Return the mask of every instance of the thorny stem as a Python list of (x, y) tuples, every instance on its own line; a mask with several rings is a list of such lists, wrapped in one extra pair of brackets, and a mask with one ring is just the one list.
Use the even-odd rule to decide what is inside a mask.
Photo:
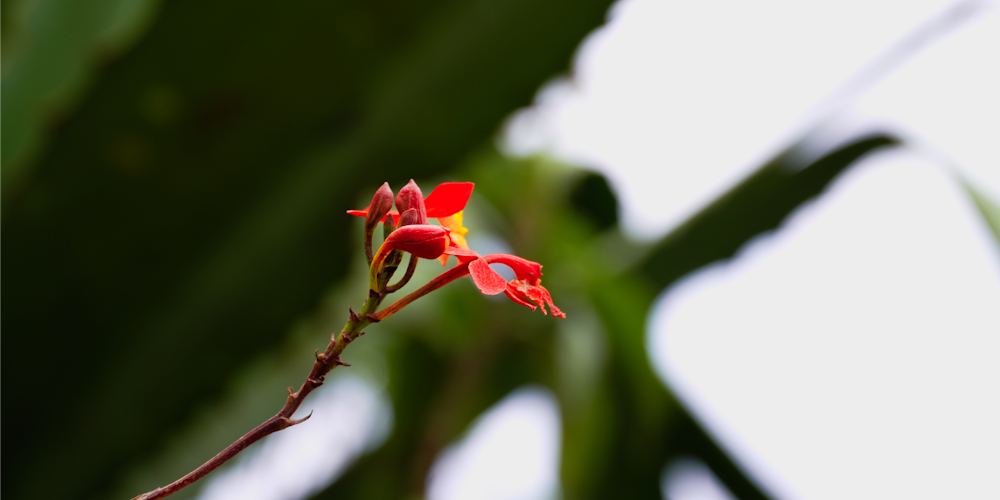
[[(370, 289), (368, 298), (359, 314), (351, 310), (349, 319), (339, 335), (333, 336), (324, 353), (317, 353), (313, 367), (298, 391), (288, 388), (289, 394), (283, 407), (278, 413), (243, 436), (201, 466), (171, 484), (138, 496), (131, 500), (151, 500), (164, 498), (194, 483), (237, 455), (241, 451), (268, 435), (303, 422), (312, 415), (296, 420), (290, 418), (310, 393), (323, 384), (327, 374), (339, 365), (348, 365), (339, 358), (346, 346), (362, 335), (365, 327), (389, 317), (417, 299), (468, 273), (469, 263), (463, 263), (441, 274), (423, 286), (379, 312), (375, 313), (387, 294), (397, 290), (407, 283), (413, 273), (418, 259), (411, 255), (406, 275), (393, 287), (385, 288), (385, 283), (391, 276), (391, 271), (386, 270), (381, 273), (372, 273), (372, 281), (382, 292)], [(394, 270), (400, 259), (391, 255), (387, 260), (393, 260), (392, 266)], [(378, 254), (374, 260), (380, 260)]]
[(310, 393), (323, 384), (326, 375), (338, 365), (346, 365), (339, 357), (348, 345), (363, 334), (363, 328), (378, 320), (371, 315), (378, 307), (384, 298), (385, 294), (370, 290), (369, 298), (365, 303), (360, 314), (351, 311), (349, 319), (339, 335), (333, 336), (324, 353), (316, 353), (316, 360), (309, 374), (298, 391), (294, 392), (289, 388), (289, 394), (283, 407), (278, 413), (237, 440), (211, 459), (190, 473), (170, 484), (133, 498), (132, 500), (152, 500), (166, 497), (186, 487), (202, 478), (232, 458), (247, 447), (266, 436), (308, 420), (311, 415), (296, 421), (290, 418)]

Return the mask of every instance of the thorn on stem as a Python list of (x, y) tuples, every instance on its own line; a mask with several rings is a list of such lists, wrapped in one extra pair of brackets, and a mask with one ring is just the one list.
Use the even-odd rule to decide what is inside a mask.
[(351, 365), (343, 361), (338, 357), (335, 360), (336, 365), (345, 366), (351, 366)]
[(314, 388), (318, 387), (324, 383), (325, 376), (320, 375), (318, 379), (310, 378), (307, 379), (313, 387)]
[(357, 322), (361, 320), (361, 318), (357, 313), (353, 311), (353, 309), (350, 305), (349, 308), (350, 320), (353, 322)]
[(294, 396), (294, 391), (293, 387), (288, 387), (288, 390), (289, 396)]
[(309, 415), (301, 419), (296, 420), (290, 419), (286, 417), (282, 417), (282, 419), (285, 424), (286, 428), (299, 424), (306, 421), (312, 416), (313, 412), (311, 411)]
[(325, 363), (326, 361), (326, 356), (324, 352), (324, 354), (320, 354), (316, 348), (315, 354), (316, 360), (321, 363)]

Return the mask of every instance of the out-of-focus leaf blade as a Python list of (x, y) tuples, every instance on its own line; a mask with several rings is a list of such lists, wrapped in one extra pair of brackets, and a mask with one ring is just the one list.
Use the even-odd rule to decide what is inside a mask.
[(2, 119), (4, 128), (0, 150), (0, 175), (4, 197), (16, 195), (31, 165), (32, 158), (45, 140), (45, 127), (59, 116), (69, 113), (75, 102), (83, 95), (100, 65), (127, 48), (147, 27), (155, 16), (159, 4), (152, 0), (95, 0), (84, 2), (57, 0), (42, 0), (31, 2), (16, 2), (14, 6), (4, 10), (4, 16), (12, 15), (15, 20), (3, 24), (15, 34), (4, 37), (2, 92)]
[(978, 209), (987, 225), (991, 231), (997, 244), (1000, 245), (1000, 206), (983, 192), (977, 189), (967, 181), (963, 181), (966, 190)]
[(899, 144), (899, 140), (889, 135), (881, 134), (858, 138), (825, 154), (811, 163), (803, 164), (801, 146), (794, 146), (778, 156), (674, 230), (656, 245), (641, 267), (643, 272), (657, 287), (665, 288), (681, 277), (710, 263), (731, 257), (748, 241), (759, 234), (775, 229), (798, 206), (821, 193), (830, 181), (861, 158), (877, 150)]
[[(639, 274), (659, 290), (665, 288), (687, 274), (714, 262), (731, 257), (752, 238), (774, 229), (799, 206), (821, 193), (830, 182), (865, 156), (883, 148), (899, 145), (899, 140), (889, 135), (879, 134), (856, 138), (830, 151), (823, 152), (818, 159), (806, 162), (801, 148), (804, 140), (778, 156), (670, 233), (656, 245), (638, 267)], [(683, 409), (663, 444), (656, 449), (662, 454), (659, 459), (649, 461), (664, 464), (670, 457), (686, 454), (695, 455), (706, 463), (733, 494), (740, 498), (756, 499), (768, 497), (702, 428), (687, 410)], [(642, 480), (648, 483), (655, 479), (648, 472)], [(645, 307), (653, 305), (651, 299)]]

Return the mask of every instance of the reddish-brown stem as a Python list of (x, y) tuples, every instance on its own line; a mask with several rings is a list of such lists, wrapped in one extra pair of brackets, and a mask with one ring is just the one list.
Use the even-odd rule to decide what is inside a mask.
[[(439, 288), (452, 281), (469, 273), (469, 263), (462, 263), (438, 276), (419, 289), (399, 300), (380, 312), (373, 314), (385, 297), (385, 293), (372, 290), (360, 314), (352, 312), (349, 320), (340, 334), (332, 338), (323, 354), (316, 353), (316, 360), (309, 374), (297, 392), (290, 392), (282, 409), (275, 415), (243, 436), (198, 468), (174, 482), (168, 485), (138, 496), (132, 500), (153, 500), (166, 497), (194, 483), (231, 459), (247, 447), (268, 435), (305, 421), (310, 417), (292, 421), (291, 417), (309, 394), (323, 383), (326, 375), (337, 366), (344, 364), (340, 359), (341, 354), (348, 344), (363, 334), (362, 329), (371, 323), (380, 321), (397, 312), (410, 303), (426, 294)], [(372, 263), (383, 261), (385, 252), (378, 252)], [(417, 259), (411, 255), (414, 263)]]
[(443, 286), (452, 281), (469, 273), (468, 267), (470, 263), (463, 263), (441, 274), (417, 290), (411, 293), (370, 317), (373, 322), (378, 322), (394, 314), (415, 300)]
[(349, 320), (340, 334), (332, 338), (323, 354), (316, 353), (316, 360), (309, 374), (298, 391), (289, 394), (283, 407), (278, 413), (237, 440), (211, 459), (193, 471), (174, 482), (168, 485), (138, 496), (131, 500), (152, 500), (166, 497), (186, 487), (202, 478), (232, 458), (247, 447), (266, 436), (305, 421), (310, 417), (292, 421), (291, 417), (310, 393), (323, 384), (326, 375), (337, 366), (344, 364), (340, 359), (341, 354), (348, 344), (364, 333), (359, 331), (371, 322), (364, 318), (381, 303), (382, 295), (373, 294), (359, 315), (352, 312)]

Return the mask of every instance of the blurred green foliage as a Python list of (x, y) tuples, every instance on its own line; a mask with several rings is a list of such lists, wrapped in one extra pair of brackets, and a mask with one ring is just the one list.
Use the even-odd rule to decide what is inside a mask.
[[(360, 207), (383, 180), (397, 187), (412, 176), (428, 190), (441, 179), (477, 182), (466, 223), (473, 232), (501, 237), (517, 254), (545, 264), (545, 285), (569, 316), (565, 323), (477, 293), (466, 280), (451, 285), (377, 326), (344, 355), (360, 373), (383, 359), (396, 422), (387, 443), (357, 462), (316, 498), (420, 498), (428, 470), (437, 453), (460, 436), (475, 417), (519, 385), (538, 382), (553, 389), (563, 410), (562, 492), (566, 498), (659, 498), (661, 469), (673, 455), (699, 456), (740, 498), (762, 498), (763, 494), (708, 436), (653, 374), (645, 348), (645, 315), (657, 294), (685, 274), (736, 253), (749, 239), (773, 228), (863, 155), (898, 142), (890, 136), (862, 137), (808, 161), (790, 149), (655, 245), (646, 248), (626, 240), (617, 228), (617, 201), (601, 176), (541, 159), (505, 159), (490, 144), (503, 117), (528, 102), (543, 81), (565, 70), (580, 39), (602, 22), (609, 1), (345, 2), (153, 2), (102, 0), (83, 7), (57, 0), (4, 3), (3, 156), (5, 451), (8, 456), (5, 490), (12, 498), (103, 498), (142, 493), (187, 472), (280, 407), (283, 388), (299, 382), (313, 352), (364, 297), (351, 276), (359, 265), (360, 226), (343, 210)], [(437, 271), (438, 263), (422, 262), (415, 283)]]
[[(20, 184), (3, 198), (5, 289), (3, 322), (8, 352), (4, 400), (15, 401), (37, 397), (37, 381), (54, 376), (51, 359), (72, 357), (73, 382), (58, 392), (58, 411), (40, 412), (7, 436), (4, 451), (21, 459), (7, 468), (6, 492), (14, 497), (48, 498), (91, 497), (110, 487), (118, 470), (156, 447), (159, 437), (183, 424), (197, 407), (217, 396), (228, 375), (246, 360), (275, 347), (288, 323), (315, 307), (322, 292), (344, 276), (354, 240), (343, 213), (359, 198), (360, 187), (443, 172), (490, 138), (507, 112), (528, 103), (541, 81), (565, 69), (579, 40), (602, 21), (609, 2), (519, 1), (403, 3), (302, 2), (280, 6), (267, 2), (197, 2), (181, 0), (160, 5), (158, 16), (132, 48), (99, 69), (69, 115), (47, 134), (46, 147), (30, 166), (14, 170)], [(16, 59), (3, 80), (5, 133), (32, 133), (37, 122), (13, 112)], [(65, 23), (98, 23), (90, 18), (52, 8)], [(56, 60), (30, 59), (30, 64), (56, 69)], [(26, 19), (44, 18), (47, 12), (31, 10)], [(82, 42), (58, 42), (80, 52)], [(60, 470), (60, 481), (47, 481), (53, 470)], [(54, 59), (68, 56), (53, 48)], [(84, 54), (82, 65), (95, 63)]]

